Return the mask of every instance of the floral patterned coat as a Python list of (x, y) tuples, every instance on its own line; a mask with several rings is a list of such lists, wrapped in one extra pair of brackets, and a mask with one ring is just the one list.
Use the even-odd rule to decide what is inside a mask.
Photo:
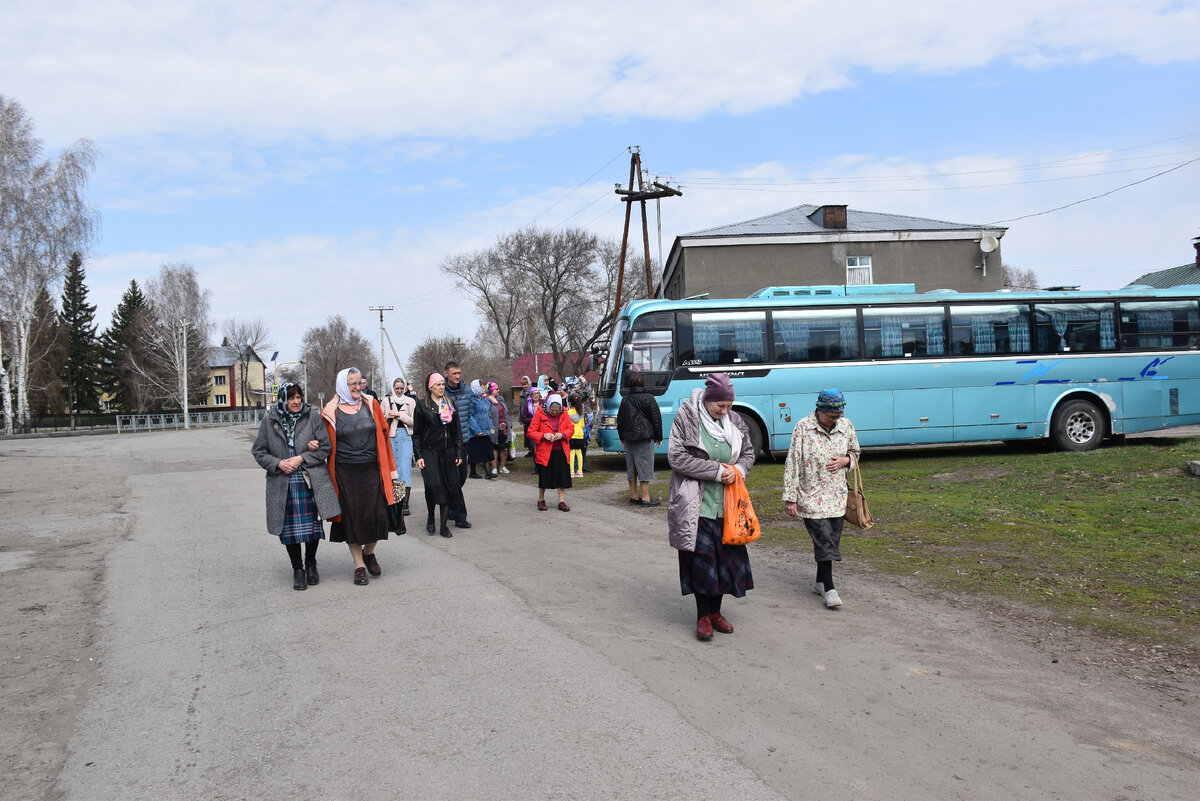
[[(844, 516), (847, 499), (847, 472), (858, 463), (860, 448), (853, 424), (845, 417), (839, 418), (832, 430), (827, 432), (820, 426), (815, 411), (798, 422), (793, 431), (783, 473), (783, 502), (797, 502), (802, 518), (835, 518)], [(848, 467), (831, 473), (823, 467), (832, 458), (848, 455), (853, 459)]]

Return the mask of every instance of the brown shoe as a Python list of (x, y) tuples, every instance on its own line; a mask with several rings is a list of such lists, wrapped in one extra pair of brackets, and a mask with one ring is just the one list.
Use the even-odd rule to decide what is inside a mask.
[(537, 509), (540, 511), (545, 511), (548, 509), (547, 505), (544, 500), (539, 500), (537, 503)]
[(558, 502), (558, 510), (565, 512), (571, 512), (570, 507), (564, 502)]
[(374, 554), (368, 554), (364, 553), (363, 558), (366, 568), (371, 577), (378, 577), (381, 575), (382, 571), (377, 559)]
[(720, 612), (715, 612), (710, 615), (711, 625), (715, 631), (726, 634), (734, 632), (734, 628), (723, 616)]
[(700, 617), (697, 623), (696, 632), (697, 639), (706, 641), (713, 639), (713, 628), (709, 616)]
[(369, 581), (366, 567), (355, 568), (354, 579), (354, 584), (359, 586), (366, 585), (370, 582)]

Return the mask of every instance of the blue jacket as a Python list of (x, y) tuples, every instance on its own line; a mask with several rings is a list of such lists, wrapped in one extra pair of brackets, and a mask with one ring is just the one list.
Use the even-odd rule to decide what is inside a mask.
[(460, 423), (461, 433), (460, 451), (459, 456), (465, 459), (466, 451), (466, 443), (469, 438), (468, 422), (471, 412), (471, 406), (472, 392), (466, 382), (460, 380), (457, 388), (452, 387), (447, 380), (445, 391), (455, 406), (458, 419)]
[(470, 417), (468, 424), (468, 431), (470, 436), (489, 436), (492, 430), (491, 404), (481, 396), (471, 394)]

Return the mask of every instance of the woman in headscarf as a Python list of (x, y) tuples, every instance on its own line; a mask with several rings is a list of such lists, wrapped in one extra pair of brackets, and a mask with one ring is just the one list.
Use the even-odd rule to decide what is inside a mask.
[[(467, 427), (469, 439), (467, 445), (467, 455), (471, 478), (494, 478), (491, 471), (493, 455), (492, 435), (493, 431), (490, 405), (484, 397), (484, 391), (479, 380), (475, 379), (471, 383), (470, 413)], [(477, 471), (477, 467), (482, 464), (484, 468), (483, 477)]]
[(844, 415), (846, 401), (840, 389), (830, 388), (820, 392), (813, 413), (798, 421), (793, 431), (783, 475), (783, 498), (786, 513), (791, 516), (802, 516), (813, 543), (817, 570), (812, 592), (821, 596), (827, 608), (838, 609), (843, 603), (835, 587), (832, 572), (832, 561), (841, 561), (840, 544), (848, 493), (846, 473), (859, 461), (860, 449), (854, 426)]
[(558, 489), (558, 510), (569, 513), (570, 508), (565, 502), (565, 489), (573, 487), (569, 466), (570, 454), (570, 439), (575, 429), (568, 415), (564, 413), (562, 398), (557, 394), (550, 394), (544, 407), (539, 405), (535, 412), (527, 433), (535, 441), (535, 460), (539, 477), (539, 498), (536, 507), (543, 512), (548, 508), (544, 498), (546, 489)]
[(525, 435), (525, 443), (530, 455), (535, 461), (532, 471), (535, 475), (539, 471), (536, 462), (536, 441), (531, 435), (529, 429), (536, 410), (541, 406), (542, 396), (540, 386), (532, 385), (520, 410), (520, 417)]
[(440, 506), (440, 535), (448, 538), (453, 536), (448, 526), (450, 508), (458, 508), (461, 501), (461, 488), (458, 471), (461, 460), (458, 455), (461, 444), (461, 430), (455, 405), (446, 395), (446, 379), (436, 371), (427, 378), (427, 397), (417, 404), (414, 415), (414, 446), (418, 457), (417, 464), (422, 473), (428, 515), (426, 530), (431, 535), (437, 533), (434, 516), (435, 506)]
[(696, 637), (710, 641), (714, 632), (731, 633), (735, 630), (720, 612), (724, 594), (743, 597), (754, 585), (746, 546), (723, 544), (725, 486), (734, 482), (738, 472), (744, 479), (754, 465), (754, 452), (746, 422), (731, 409), (735, 391), (726, 373), (708, 374), (705, 387), (694, 389), (677, 414), (669, 434), (668, 459), (672, 472), (668, 506), (669, 544), (678, 550), (682, 594), (695, 594), (697, 613)]
[(412, 459), (413, 455), (412, 437), (413, 417), (416, 400), (406, 392), (406, 382), (399, 377), (393, 381), (392, 391), (385, 399), (385, 417), (389, 420), (392, 449), (398, 477), (395, 493), (401, 505), (400, 513), (397, 517), (397, 530), (399, 534), (407, 533), (403, 516), (410, 514), (409, 499), (411, 492)]
[(499, 386), (494, 382), (488, 382), (485, 396), (491, 405), (490, 409), (495, 433), (492, 437), (492, 441), (496, 460), (492, 475), (506, 474), (510, 472), (506, 467), (511, 439), (510, 428), (508, 421), (508, 411), (505, 403), (499, 392)]
[(333, 519), (329, 541), (347, 543), (355, 565), (354, 583), (361, 586), (369, 583), (368, 575), (378, 578), (382, 571), (374, 552), (378, 541), (389, 537), (387, 506), (393, 502), (393, 483), (398, 477), (389, 437), (389, 425), (378, 402), (362, 391), (365, 384), (357, 367), (339, 371), (336, 381), (336, 396), (326, 404), (321, 413), (332, 444), (329, 471), (337, 492), (342, 511), (340, 517)]
[[(316, 554), (319, 543), (325, 536), (321, 520), (337, 516), (341, 511), (337, 496), (325, 465), (331, 451), (331, 443), (327, 431), (312, 408), (304, 402), (302, 388), (294, 383), (285, 383), (278, 389), (276, 405), (266, 413), (251, 449), (252, 456), (266, 472), (266, 517), (268, 533), (277, 535), (286, 548), (294, 571), (293, 590), (302, 590), (319, 582)], [(302, 562), (301, 542), (306, 546)]]

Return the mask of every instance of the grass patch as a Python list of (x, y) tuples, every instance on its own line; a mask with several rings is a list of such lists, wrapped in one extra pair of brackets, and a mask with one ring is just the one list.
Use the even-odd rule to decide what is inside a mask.
[[(866, 453), (863, 464), (864, 486), (878, 525), (867, 533), (847, 525), (842, 555), (887, 573), (910, 576), (954, 592), (1002, 597), (1038, 606), (1065, 623), (1147, 642), (1173, 641), (1196, 647), (1200, 640), (1200, 480), (1186, 474), (1185, 461), (1200, 459), (1200, 438), (1139, 440), (1086, 453), (1058, 453), (996, 445)], [(768, 542), (807, 549), (811, 546), (802, 525), (786, 517), (779, 502), (783, 461), (759, 463), (751, 475), (750, 488)]]

